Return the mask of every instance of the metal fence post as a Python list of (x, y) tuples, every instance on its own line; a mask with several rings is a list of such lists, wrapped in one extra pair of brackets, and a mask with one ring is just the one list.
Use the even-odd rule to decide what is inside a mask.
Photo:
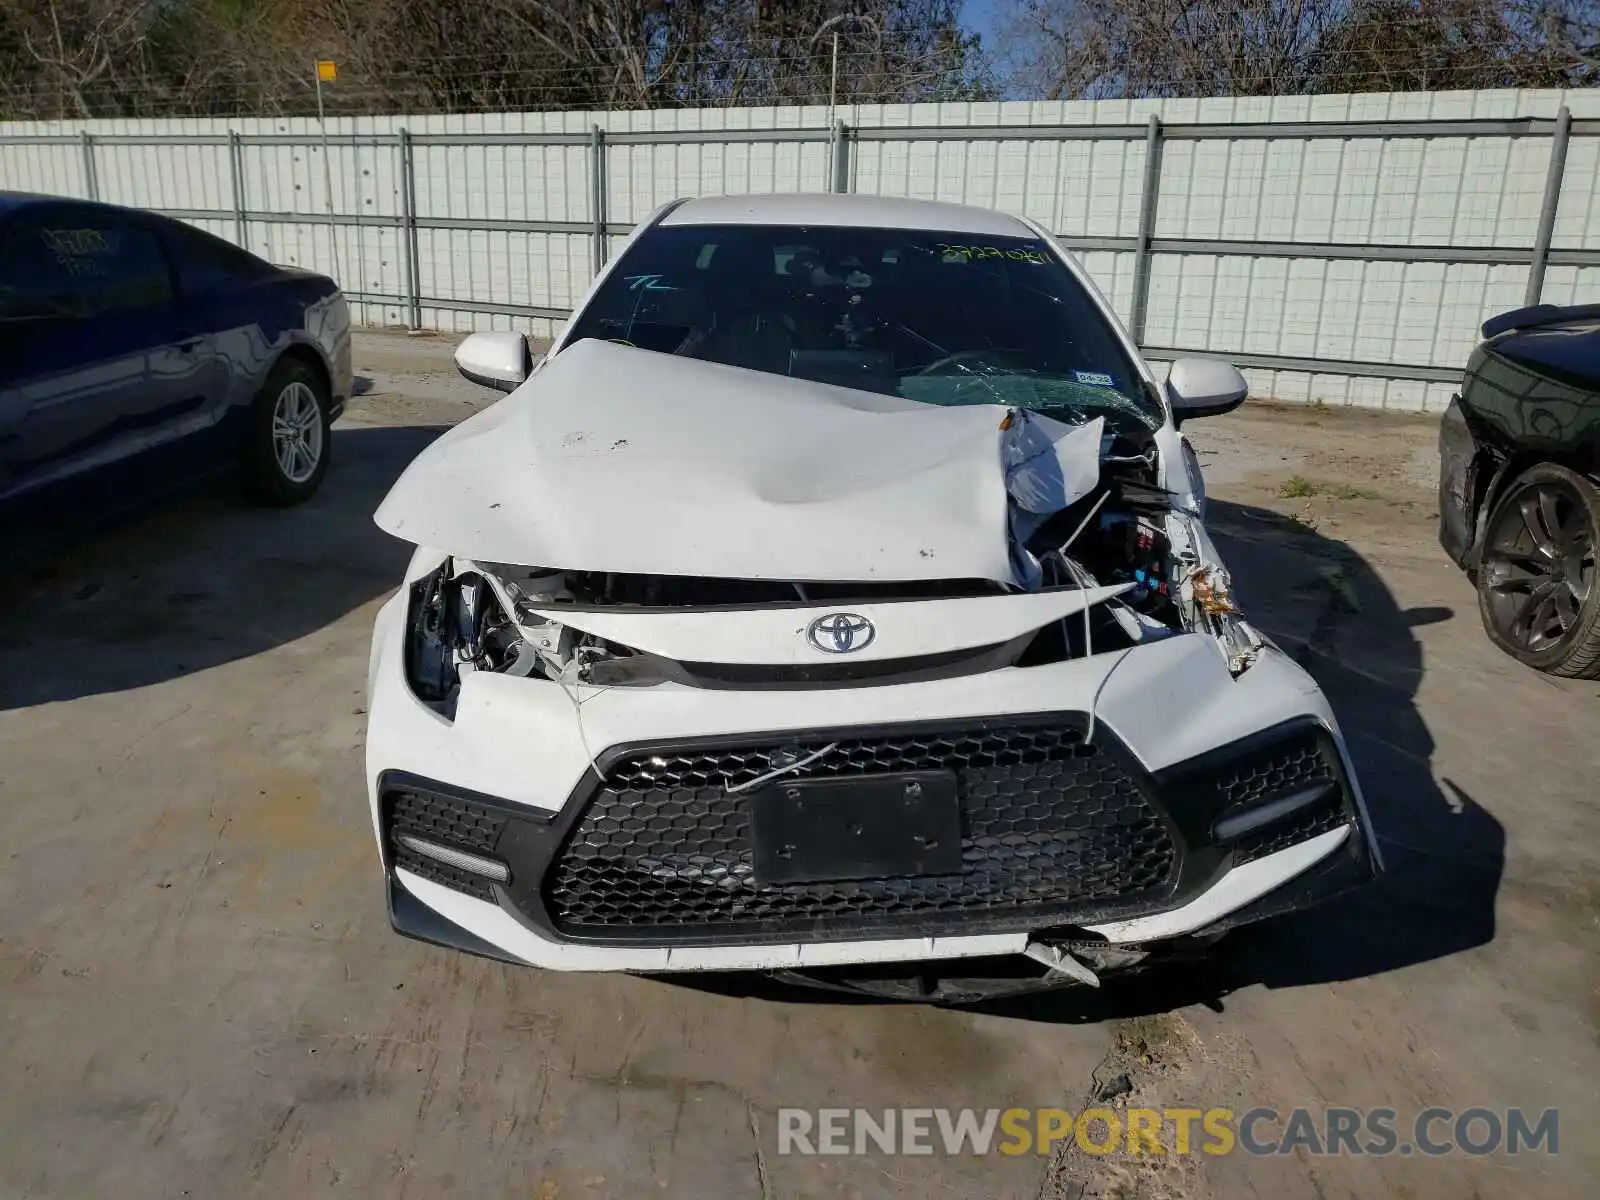
[(421, 328), (420, 276), (418, 262), (418, 246), (414, 188), (414, 161), (411, 137), (407, 129), (401, 128), (398, 133), (400, 197), (401, 201), (401, 235), (405, 296), (408, 309), (409, 328), (416, 329)]
[(592, 126), (589, 153), (589, 171), (591, 188), (590, 205), (592, 225), (592, 269), (597, 277), (603, 269), (607, 259), (606, 227), (607, 221), (606, 154), (605, 130), (597, 124)]
[(236, 243), (242, 248), (248, 249), (246, 221), (245, 215), (247, 208), (244, 191), (244, 172), (241, 140), (238, 131), (228, 130), (228, 148), (230, 168), (230, 183), (232, 196)]
[(845, 193), (851, 191), (849, 173), (850, 166), (849, 129), (844, 120), (840, 119), (835, 122), (833, 133), (832, 190), (837, 193)]
[(1550, 156), (1541, 212), (1531, 259), (1525, 295), (1525, 305), (1531, 306), (1540, 303), (1545, 272), (1548, 261), (1559, 203), (1572, 118), (1569, 107), (1561, 105), (1552, 134)]
[(1145, 139), (1146, 157), (1141, 196), (1129, 330), (1134, 343), (1142, 347), (1144, 340), (1151, 269), (1152, 245), (1155, 227), (1161, 170), (1162, 126), (1158, 117), (1152, 113), (1148, 119)]
[(92, 135), (87, 131), (81, 131), (82, 166), (84, 185), (88, 199), (95, 200), (99, 198), (99, 193)]

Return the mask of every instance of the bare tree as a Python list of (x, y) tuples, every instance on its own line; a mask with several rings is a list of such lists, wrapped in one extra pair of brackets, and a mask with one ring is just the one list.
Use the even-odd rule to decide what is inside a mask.
[(1506, 7), (1508, 21), (1526, 43), (1530, 54), (1543, 63), (1546, 75), (1558, 77), (1560, 86), (1583, 87), (1600, 85), (1600, 0), (1510, 0)]
[(120, 0), (0, 0), (0, 100), (8, 115), (33, 116), (315, 111), (312, 61), (331, 57), (340, 63), (340, 79), (325, 97), (333, 112), (460, 111), (824, 102), (836, 80), (840, 101), (970, 98), (990, 95), (976, 38), (961, 28), (957, 0)]
[(1535, 86), (1561, 82), (1550, 58), (1520, 35), (1502, 0), (1357, 0), (1343, 20), (1326, 34), (1319, 49), (1318, 91), (1403, 91)]
[(1054, 98), (1104, 98), (1146, 95), (1234, 95), (1305, 91), (1313, 77), (1316, 47), (1329, 26), (1335, 6), (1326, 0), (1018, 0), (1011, 13), (1006, 33), (1011, 85)]
[(667, 0), (526, 0), (524, 28), (576, 72), (590, 72), (607, 107), (646, 107), (714, 103), (821, 103), (834, 80), (833, 33), (840, 37), (838, 88), (843, 100), (934, 98), (938, 90), (983, 93), (976, 39), (961, 30), (956, 0), (757, 0), (705, 0), (701, 3), (672, 3)]
[(27, 72), (32, 77), (8, 81), (15, 90), (53, 91), (71, 107), (73, 115), (86, 118), (96, 115), (95, 93), (108, 92), (131, 75), (142, 76), (146, 36), (156, 14), (157, 0), (7, 0), (0, 17), (11, 31), (14, 45), (21, 48), (12, 69)]
[(1003, 42), (1006, 77), (1012, 90), (1052, 97), (1190, 96), (1528, 86), (1571, 86), (1594, 80), (1600, 61), (1600, 0), (1012, 0)]

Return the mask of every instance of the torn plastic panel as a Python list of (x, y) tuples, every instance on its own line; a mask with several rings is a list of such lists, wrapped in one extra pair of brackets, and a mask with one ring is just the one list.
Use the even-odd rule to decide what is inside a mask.
[(1237, 676), (1254, 664), (1263, 649), (1265, 639), (1245, 619), (1234, 596), (1230, 574), (1220, 561), (1202, 525), (1194, 517), (1175, 511), (1168, 515), (1167, 524), (1172, 539), (1174, 578), (1180, 616), (1185, 628), (1214, 637), (1225, 656), (1232, 674)]
[(560, 662), (563, 649), (570, 649), (571, 640), (564, 630), (543, 631), (544, 637), (530, 639), (510, 614), (512, 609), (502, 585), (470, 562), (446, 558), (439, 568), (412, 583), (405, 646), (406, 673), (416, 697), (445, 714), (452, 712), (462, 676), (477, 669), (521, 677), (546, 672), (550, 666)]
[[(429, 702), (446, 703), (461, 675), (472, 670), (495, 670), (593, 686), (645, 685), (670, 681), (698, 687), (830, 687), (898, 683), (1001, 669), (1018, 662), (1042, 629), (1132, 592), (1134, 583), (969, 595), (847, 596), (851, 614), (874, 625), (874, 639), (865, 652), (847, 657), (819, 654), (805, 635), (815, 623), (838, 614), (840, 600), (799, 600), (793, 592), (775, 602), (741, 605), (611, 603), (613, 596), (640, 591), (640, 581), (626, 581), (457, 559), (416, 583), (412, 598), (410, 666), (415, 691)], [(717, 595), (721, 581), (700, 581), (706, 595)], [(643, 584), (643, 591), (659, 595), (669, 589)]]
[[(1191, 518), (1169, 512), (1167, 522), (1103, 507), (1066, 553), (1047, 554), (1039, 560), (1046, 585), (1041, 591), (922, 597), (855, 596), (852, 610), (868, 611), (883, 627), (896, 622), (894, 652), (872, 658), (827, 658), (803, 653), (807, 622), (851, 597), (800, 603), (797, 589), (777, 601), (734, 609), (718, 604), (605, 606), (606, 598), (639, 590), (662, 595), (665, 585), (527, 568), (452, 559), (413, 585), (407, 654), (408, 673), (418, 697), (448, 715), (462, 675), (481, 670), (591, 687), (646, 686), (669, 682), (700, 688), (792, 688), (874, 686), (1033, 666), (1144, 645), (1189, 631), (1215, 638), (1235, 676), (1254, 663), (1263, 642), (1236, 610), (1225, 568), (1194, 558)], [(672, 581), (671, 586), (717, 595), (721, 581)]]
[[(486, 670), (603, 687), (675, 682), (698, 687), (839, 687), (902, 682), (1052, 662), (1134, 647), (1187, 631), (1215, 638), (1235, 676), (1255, 662), (1263, 640), (1240, 616), (1229, 579), (1200, 523), (1172, 492), (1160, 487), (1156, 445), (1137, 443), (1099, 417), (1072, 424), (1021, 409), (1002, 415), (997, 449), (1005, 486), (1011, 579), (978, 578), (830, 581), (561, 570), (454, 558), (415, 586), (408, 653), (414, 688), (422, 699), (446, 708), (463, 672)], [(867, 612), (886, 634), (869, 653), (829, 662), (805, 651), (806, 625), (845, 606)], [(882, 603), (907, 605), (879, 613)]]
[(1079, 636), (1069, 625), (1061, 630), (1066, 655), (1090, 653), (1139, 645), (1181, 632), (1193, 632), (1214, 638), (1236, 677), (1256, 661), (1264, 641), (1243, 617), (1233, 592), (1231, 580), (1193, 507), (1159, 485), (1154, 449), (1144, 452), (1102, 455), (1103, 477), (1090, 492), (1040, 524), (1027, 545), (1039, 563), (1045, 582), (1071, 580), (1083, 587), (1122, 583), (1132, 584), (1128, 592), (1104, 607), (1108, 618), (1099, 629), (1090, 621)]
[(1039, 559), (1029, 549), (1030, 540), (1051, 517), (1066, 510), (1095, 490), (1099, 483), (1106, 421), (1099, 417), (1075, 427), (1023, 410), (1010, 410), (1002, 420), (1001, 456), (1007, 488), (1011, 557), (1017, 582), (1028, 589), (1040, 587), (1045, 575)]
[[(1228, 575), (1196, 518), (1168, 506), (1166, 494), (1140, 479), (1112, 477), (1043, 522), (1026, 554), (1040, 574), (1039, 589), (1027, 592), (974, 580), (899, 584), (828, 584), (611, 575), (452, 559), (413, 586), (407, 667), (419, 698), (448, 712), (461, 675), (478, 669), (598, 687), (648, 686), (668, 681), (701, 688), (873, 686), (1044, 664), (1136, 647), (1186, 632), (1212, 637), (1236, 677), (1256, 661), (1264, 642), (1239, 611)], [(866, 613), (887, 632), (869, 655), (836, 659), (806, 653), (804, 634), (809, 622), (844, 607)]]

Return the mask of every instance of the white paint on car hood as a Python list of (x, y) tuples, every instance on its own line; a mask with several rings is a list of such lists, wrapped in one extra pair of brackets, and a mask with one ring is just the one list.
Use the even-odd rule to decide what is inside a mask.
[(376, 512), (378, 526), (398, 537), (470, 558), (574, 570), (800, 581), (898, 581), (974, 578), (1035, 586), (1037, 565), (1014, 548), (1013, 520), (1025, 528), (1090, 491), (1098, 478), (1102, 420), (1075, 427), (1025, 412), (1002, 430), (1006, 409), (988, 405), (944, 407), (587, 340), (563, 349), (516, 392), (449, 431), (421, 453), (402, 475)]
[[(525, 610), (544, 618), (619, 644), (679, 661), (763, 665), (816, 665), (828, 655), (807, 640), (811, 623), (841, 613), (839, 604), (826, 605), (769, 605), (744, 608), (581, 608), (565, 605)], [(1131, 590), (1133, 583), (1083, 589), (1056, 589), (1034, 593), (851, 604), (847, 613), (870, 622), (872, 637), (850, 654), (850, 662), (883, 661), (999, 645)]]

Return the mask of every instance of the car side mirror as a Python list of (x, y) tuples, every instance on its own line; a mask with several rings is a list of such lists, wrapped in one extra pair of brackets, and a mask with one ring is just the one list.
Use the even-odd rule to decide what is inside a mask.
[(1172, 363), (1167, 381), (1167, 389), (1175, 425), (1181, 425), (1185, 420), (1222, 414), (1237, 408), (1247, 397), (1248, 385), (1238, 370), (1230, 364), (1210, 359), (1180, 358)]
[(486, 332), (470, 334), (456, 349), (454, 359), (459, 373), (471, 382), (503, 392), (512, 392), (530, 377), (532, 366), (531, 352), (524, 334), (509, 332)]

